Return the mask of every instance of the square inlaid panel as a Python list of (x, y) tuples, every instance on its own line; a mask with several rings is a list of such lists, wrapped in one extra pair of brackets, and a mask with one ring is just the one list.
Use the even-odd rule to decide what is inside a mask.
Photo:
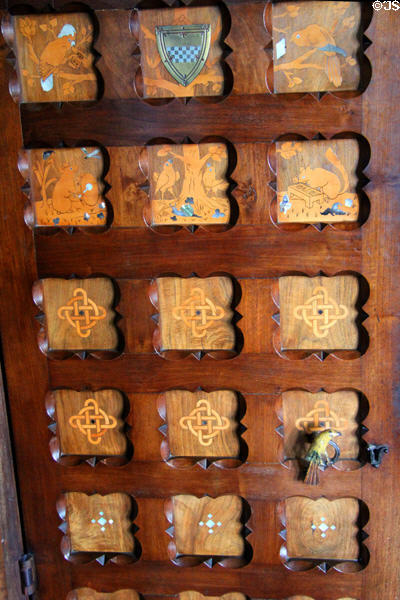
[(234, 350), (235, 342), (234, 328), (231, 323), (233, 312), (231, 308), (233, 297), (233, 285), (229, 277), (223, 276), (216, 276), (205, 278), (198, 278), (164, 277), (156, 279), (159, 313), (160, 347), (162, 351), (171, 350), (205, 351), (210, 350)]
[(84, 13), (49, 14), (18, 16), (13, 17), (14, 33), (18, 75), (21, 88), (21, 102), (59, 102), (93, 100), (97, 98), (97, 80), (93, 65), (94, 55), (90, 52), (93, 41), (93, 27), (90, 16)]
[(56, 226), (104, 227), (107, 219), (107, 209), (105, 201), (102, 195), (104, 187), (102, 180), (104, 165), (103, 156), (100, 148), (90, 147), (63, 149), (38, 149), (26, 150), (30, 188), (30, 196), (33, 212), (33, 224), (39, 226)]
[(359, 411), (359, 398), (357, 392), (350, 390), (342, 390), (330, 394), (325, 392), (312, 393), (302, 390), (291, 390), (282, 393), (284, 436), (284, 459), (304, 458), (308, 447), (306, 441), (307, 437), (329, 428), (337, 429), (343, 435), (334, 440), (340, 448), (340, 460), (357, 460), (359, 453), (359, 440), (357, 436), (358, 425), (357, 418)]
[(70, 544), (70, 554), (84, 553), (103, 554), (132, 554), (135, 549), (135, 540), (131, 532), (132, 524), (131, 516), (132, 508), (132, 500), (129, 495), (122, 493), (115, 493), (104, 495), (95, 494), (90, 496), (83, 493), (73, 492), (67, 492), (63, 498), (65, 505), (64, 518), (67, 525), (66, 533)]
[(326, 277), (286, 276), (279, 278), (279, 293), (281, 350), (356, 350), (358, 346), (358, 330), (356, 323), (357, 311), (355, 305), (358, 297), (359, 287), (357, 278), (352, 275), (340, 275), (332, 277)]
[(70, 351), (93, 350), (116, 350), (118, 342), (118, 337), (114, 322), (115, 314), (112, 308), (114, 297), (114, 291), (112, 281), (106, 278), (74, 279), (67, 280), (57, 278), (41, 279), (41, 292), (42, 298), (35, 300), (44, 310), (45, 316), (48, 351), (66, 350)]
[(356, 192), (357, 178), (356, 171), (359, 160), (359, 151), (358, 142), (353, 139), (337, 140), (293, 141), (277, 142), (276, 149), (277, 187), (278, 209), (278, 222), (283, 223), (297, 222), (302, 223), (330, 223), (350, 221), (357, 221), (359, 210), (359, 200)]
[(330, 501), (324, 498), (314, 500), (300, 496), (296, 496), (285, 499), (286, 529), (287, 551), (289, 559), (312, 559), (316, 560), (357, 561), (359, 557), (359, 545), (357, 539), (358, 530), (357, 521), (359, 514), (359, 501), (354, 498), (343, 498)]
[(206, 596), (198, 592), (192, 591), (181, 592), (178, 596), (178, 600), (246, 600), (246, 597), (242, 593), (236, 592), (227, 593), (221, 596), (216, 597)]
[(53, 457), (64, 464), (75, 464), (85, 457), (112, 458), (123, 458), (127, 449), (127, 439), (123, 432), (124, 423), (122, 417), (124, 410), (124, 400), (122, 395), (118, 390), (107, 389), (94, 392), (88, 391), (78, 392), (67, 388), (51, 391), (46, 400), (48, 414), (56, 421), (56, 436), (50, 444)]
[(117, 591), (113, 593), (105, 593), (97, 592), (90, 588), (79, 588), (69, 593), (66, 600), (140, 600), (139, 594), (135, 591), (126, 589)]
[(194, 144), (151, 146), (147, 147), (152, 221), (153, 225), (167, 224), (171, 225), (182, 224), (190, 225), (211, 224), (225, 224), (229, 222), (230, 216), (230, 207), (227, 191), (229, 184), (226, 178), (226, 174), (228, 163), (228, 151), (226, 145), (221, 143), (205, 143), (203, 144)]
[(205, 6), (203, 7), (191, 7), (169, 8), (139, 11), (139, 40), (143, 81), (143, 93), (145, 98), (187, 97), (194, 96), (219, 96), (223, 94), (224, 78), (221, 63), (222, 51), (221, 44), (222, 24), (221, 13), (218, 7)]
[(360, 80), (360, 70), (357, 58), (359, 43), (357, 36), (361, 20), (361, 2), (336, 2), (328, 1), (292, 2), (273, 3), (272, 8), (274, 86), (275, 93), (300, 92), (313, 92), (333, 90), (357, 90)]
[(179, 495), (172, 498), (174, 537), (176, 549), (176, 556), (221, 557), (240, 557), (244, 550), (244, 541), (241, 534), (242, 525), (240, 520), (242, 512), (242, 501), (239, 496), (227, 495), (216, 498), (205, 497), (199, 498), (189, 495)]
[(234, 391), (224, 390), (207, 393), (200, 391), (192, 393), (185, 390), (171, 390), (164, 394), (167, 428), (167, 438), (171, 457), (222, 458), (227, 457), (236, 459), (239, 455), (239, 440), (236, 432), (238, 425), (236, 418), (238, 410), (238, 399)]

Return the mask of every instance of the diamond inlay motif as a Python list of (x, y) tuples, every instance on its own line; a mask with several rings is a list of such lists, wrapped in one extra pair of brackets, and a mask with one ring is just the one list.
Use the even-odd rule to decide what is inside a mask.
[(101, 530), (103, 533), (106, 529), (106, 524), (113, 525), (114, 521), (111, 519), (107, 520), (104, 516), (104, 512), (100, 510), (99, 514), (100, 518), (96, 520), (96, 518), (92, 518), (91, 521), (92, 524), (99, 524)]
[(313, 532), (318, 529), (322, 532), (320, 537), (325, 538), (327, 535), (326, 531), (331, 530), (333, 531), (336, 530), (336, 526), (334, 524), (330, 525), (330, 526), (325, 523), (326, 519), (325, 517), (321, 517), (321, 522), (318, 526), (313, 523), (312, 522), (311, 528)]
[(208, 521), (205, 522), (201, 521), (198, 523), (200, 527), (207, 526), (209, 530), (208, 532), (209, 534), (213, 534), (215, 525), (217, 525), (217, 527), (221, 527), (223, 525), (222, 524), (219, 520), (216, 524), (212, 519), (212, 515), (213, 516), (211, 513), (207, 515), (208, 517)]

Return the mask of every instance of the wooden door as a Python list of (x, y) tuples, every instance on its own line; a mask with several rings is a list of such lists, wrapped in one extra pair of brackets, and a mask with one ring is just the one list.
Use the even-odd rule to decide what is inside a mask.
[[(399, 142), (396, 3), (323, 2), (232, 2), (209, 4), (138, 3), (97, 2), (67, 6), (31, 1), (31, 10), (10, 1), (4, 10), (2, 58), (11, 51), (12, 65), (2, 60), (2, 243), (1, 330), (8, 404), (25, 549), (34, 555), (38, 577), (38, 599), (164, 599), (243, 598), (389, 600), (399, 599), (398, 566), (399, 478), (396, 378), (398, 371), (398, 169)], [(313, 436), (328, 428), (339, 431), (340, 460), (318, 474), (318, 485), (305, 484), (306, 455)]]

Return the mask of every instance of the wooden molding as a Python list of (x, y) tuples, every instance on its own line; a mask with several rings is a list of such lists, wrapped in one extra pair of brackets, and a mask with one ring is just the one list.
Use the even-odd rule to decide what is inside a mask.
[(233, 315), (232, 306), (234, 298), (234, 290), (232, 280), (226, 276), (213, 276), (205, 278), (192, 277), (186, 278), (165, 276), (158, 278), (151, 284), (149, 293), (151, 301), (158, 311), (156, 316), (157, 326), (153, 336), (154, 347), (160, 355), (170, 358), (182, 358), (193, 352), (200, 359), (203, 353), (214, 353), (221, 358), (232, 357), (235, 353), (235, 329), (231, 323)]
[(338, 429), (342, 435), (336, 441), (340, 449), (340, 459), (332, 466), (336, 469), (344, 471), (351, 471), (362, 467), (365, 463), (365, 443), (361, 437), (369, 430), (361, 423), (368, 413), (368, 403), (365, 397), (358, 391), (351, 389), (344, 389), (329, 393), (322, 390), (313, 393), (303, 389), (293, 389), (283, 392), (278, 398), (276, 409), (281, 425), (276, 430), (282, 439), (282, 445), (280, 451), (282, 464), (286, 467), (295, 469), (299, 475), (308, 465), (303, 460), (311, 443), (313, 435), (328, 428)]
[(368, 552), (360, 541), (361, 531), (368, 519), (365, 505), (355, 498), (343, 498), (332, 500), (324, 498), (312, 499), (301, 496), (292, 496), (278, 504), (278, 513), (285, 529), (279, 535), (286, 541), (280, 550), (281, 559), (288, 569), (296, 571), (303, 571), (318, 566), (321, 571), (326, 572), (332, 567), (341, 572), (355, 572), (364, 568), (368, 561)]
[(227, 495), (215, 498), (205, 497), (199, 498), (189, 495), (176, 495), (165, 502), (165, 513), (168, 520), (173, 526), (166, 531), (173, 538), (168, 547), (168, 553), (172, 561), (179, 566), (195, 566), (203, 562), (211, 568), (216, 562), (225, 567), (234, 568), (243, 566), (249, 560), (248, 551), (244, 538), (247, 534), (242, 524), (243, 512), (243, 501), (239, 496)]
[(61, 14), (51, 14), (7, 16), (2, 24), (3, 35), (16, 56), (16, 72), (10, 83), (10, 92), (16, 102), (63, 102), (96, 100), (98, 93), (97, 75), (93, 67), (94, 57), (92, 52), (93, 38), (93, 23), (88, 13), (75, 13)]
[(57, 501), (57, 511), (64, 523), (59, 527), (64, 534), (61, 544), (61, 550), (66, 560), (79, 564), (95, 560), (102, 565), (109, 561), (122, 565), (135, 561), (138, 550), (138, 545), (132, 533), (132, 524), (133, 501), (131, 497), (124, 493), (115, 493), (102, 496), (98, 494), (88, 495), (76, 492), (67, 492)]
[(104, 154), (102, 148), (89, 146), (78, 148), (48, 149), (44, 148), (23, 150), (19, 153), (18, 167), (22, 176), (26, 179), (27, 184), (23, 187), (23, 191), (28, 195), (29, 201), (25, 208), (24, 215), (25, 221), (29, 227), (37, 227), (46, 233), (53, 228), (66, 228), (69, 233), (77, 227), (90, 228), (91, 231), (104, 231), (110, 220), (108, 203), (104, 195)]
[(168, 463), (175, 467), (187, 467), (197, 463), (206, 469), (211, 463), (224, 468), (238, 467), (242, 462), (241, 443), (238, 431), (239, 398), (235, 392), (228, 390), (220, 390), (208, 393), (200, 390), (193, 393), (186, 390), (169, 390), (158, 397), (158, 410), (165, 423), (160, 429), (164, 436), (161, 446), (161, 455)]
[(38, 338), (39, 347), (45, 354), (57, 358), (63, 358), (79, 352), (82, 358), (88, 353), (97, 354), (103, 358), (117, 353), (119, 345), (119, 338), (118, 333), (114, 325), (115, 313), (112, 308), (114, 303), (114, 287), (112, 281), (106, 278), (73, 279), (47, 278), (36, 282), (33, 287), (33, 297), (35, 304), (44, 312), (44, 325), (40, 330)]
[(46, 397), (46, 404), (47, 412), (53, 422), (49, 429), (53, 430), (55, 425), (55, 434), (51, 439), (49, 445), (53, 459), (66, 466), (76, 465), (86, 460), (92, 467), (99, 461), (107, 465), (116, 466), (123, 464), (128, 461), (130, 445), (124, 431), (124, 423), (125, 403), (123, 395), (119, 391), (112, 389), (96, 391), (83, 391), (79, 392), (68, 389), (60, 389), (49, 392)]
[(361, 78), (358, 58), (359, 46), (358, 33), (361, 22), (361, 3), (343, 2), (337, 5), (312, 1), (295, 3), (285, 2), (272, 5), (273, 67), (274, 93), (291, 93), (358, 90)]

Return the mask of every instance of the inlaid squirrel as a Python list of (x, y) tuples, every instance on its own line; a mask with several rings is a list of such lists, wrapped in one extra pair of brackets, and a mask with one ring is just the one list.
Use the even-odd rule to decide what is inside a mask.
[(324, 195), (333, 200), (348, 189), (349, 185), (349, 178), (347, 173), (337, 155), (329, 147), (325, 154), (326, 158), (339, 173), (339, 175), (329, 170), (322, 168), (312, 168), (308, 166), (301, 169), (297, 181), (299, 183), (304, 183), (315, 189), (321, 190), (324, 194)]

